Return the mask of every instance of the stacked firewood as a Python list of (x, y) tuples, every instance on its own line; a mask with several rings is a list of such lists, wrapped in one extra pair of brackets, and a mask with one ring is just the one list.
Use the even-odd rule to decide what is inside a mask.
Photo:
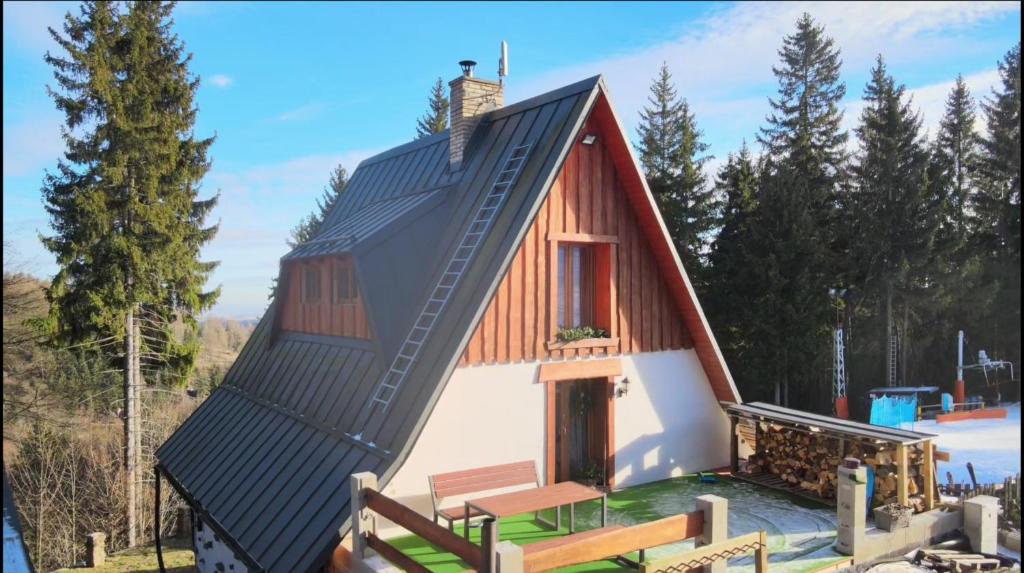
[[(756, 452), (748, 458), (747, 471), (754, 474), (771, 474), (793, 486), (824, 499), (835, 499), (838, 484), (837, 469), (843, 458), (854, 457), (875, 468), (875, 491), (873, 500), (875, 506), (897, 501), (897, 470), (895, 445), (889, 444), (874, 445), (844, 440), (819, 433), (810, 433), (767, 424), (757, 424)], [(908, 470), (911, 476), (908, 485), (910, 500), (918, 511), (924, 511), (924, 501), (922, 493), (923, 481), (921, 470), (924, 455), (917, 448), (908, 448)]]

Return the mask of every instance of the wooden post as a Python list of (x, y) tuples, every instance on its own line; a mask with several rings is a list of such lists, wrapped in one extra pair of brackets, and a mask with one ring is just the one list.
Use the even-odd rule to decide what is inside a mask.
[(905, 506), (909, 505), (909, 498), (908, 481), (910, 478), (908, 470), (908, 458), (907, 449), (904, 444), (897, 444), (897, 499), (899, 504)]
[(366, 506), (364, 490), (378, 490), (377, 476), (371, 472), (361, 472), (351, 475), (350, 482), (351, 491), (352, 531), (352, 551), (353, 559), (362, 562), (366, 557), (366, 551), (367, 547), (365, 534), (370, 533), (376, 534), (376, 521), (373, 513)]
[(738, 457), (738, 450), (737, 419), (734, 417), (730, 417), (730, 425), (731, 429), (730, 436), (730, 444), (731, 472), (734, 474), (738, 473), (739, 468)]
[(496, 552), (498, 528), (494, 518), (488, 517), (483, 520), (481, 528), (481, 567), (478, 573), (497, 573), (497, 561)]
[[(124, 455), (126, 510), (126, 520), (127, 546), (134, 547), (137, 543), (137, 497), (136, 493), (137, 479), (138, 440), (137, 435), (138, 427), (136, 421), (138, 414), (136, 367), (137, 333), (134, 314), (135, 308), (133, 304), (125, 314), (125, 328), (124, 404), (123, 418), (124, 434)], [(129, 292), (131, 288), (131, 280), (129, 276)]]
[(759, 546), (755, 553), (755, 573), (768, 573), (768, 553), (767, 536), (766, 531), (762, 530), (759, 533)]
[(925, 506), (927, 511), (931, 511), (935, 506), (935, 493), (936, 485), (935, 481), (934, 452), (934, 444), (930, 441), (926, 441), (922, 443), (923, 449), (923, 471)]

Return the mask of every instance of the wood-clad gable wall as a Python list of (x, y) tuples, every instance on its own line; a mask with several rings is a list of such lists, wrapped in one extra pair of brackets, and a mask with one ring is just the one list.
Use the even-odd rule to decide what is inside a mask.
[[(591, 145), (576, 143), (475, 331), (460, 361), (461, 366), (625, 354), (692, 347), (692, 341), (669, 289), (659, 270), (648, 241), (638, 223), (596, 122), (591, 119), (582, 133), (598, 135)], [(609, 331), (610, 337), (567, 343), (556, 342), (557, 324), (557, 247), (559, 243), (585, 243), (597, 246), (597, 272), (609, 278), (594, 298), (597, 305), (608, 310), (601, 326)]]
[[(351, 257), (345, 256), (334, 256), (288, 262), (284, 269), (286, 289), (285, 302), (280, 324), (281, 330), (314, 334), (369, 339), (371, 335), (362, 298)], [(315, 277), (319, 285), (309, 285), (308, 281)], [(317, 296), (308, 296), (315, 292)]]

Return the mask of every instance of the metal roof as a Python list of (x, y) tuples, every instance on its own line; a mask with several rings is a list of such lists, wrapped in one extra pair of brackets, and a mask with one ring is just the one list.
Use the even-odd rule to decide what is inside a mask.
[(725, 409), (731, 415), (781, 423), (807, 428), (814, 428), (827, 432), (894, 443), (909, 445), (932, 439), (935, 435), (875, 425), (816, 414), (761, 402), (728, 405)]
[[(271, 571), (311, 571), (324, 563), (349, 527), (349, 474), (374, 470), (385, 484), (400, 466), (430, 414), (464, 346), (554, 180), (603, 84), (595, 77), (489, 113), (482, 118), (468, 144), (462, 170), (448, 170), (448, 132), (406, 144), (364, 161), (353, 174), (347, 189), (326, 220), (321, 236), (340, 237), (358, 227), (351, 250), (374, 336), (374, 341), (273, 332), (275, 305), (270, 307), (219, 388), (156, 453), (163, 470), (211, 526), (256, 569)], [(409, 374), (414, 383), (403, 386), (385, 413), (368, 408), (371, 393), (431, 290), (491, 186), (508, 151), (528, 142), (532, 149), (514, 185)]]
[(436, 200), (442, 197), (439, 190), (402, 195), (368, 204), (357, 212), (324, 229), (313, 239), (297, 246), (283, 258), (287, 259), (308, 258), (350, 252), (356, 249), (361, 244), (379, 232), (386, 229), (393, 232), (400, 226), (394, 223), (430, 200)]

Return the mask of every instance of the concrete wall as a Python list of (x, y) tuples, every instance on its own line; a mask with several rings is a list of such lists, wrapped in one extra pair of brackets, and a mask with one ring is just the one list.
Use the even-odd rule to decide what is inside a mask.
[[(540, 474), (544, 476), (545, 450), (545, 385), (537, 382), (540, 362), (457, 368), (406, 462), (383, 491), (387, 495), (429, 516), (432, 512), (426, 476), (437, 473), (529, 459), (535, 460)], [(616, 487), (626, 487), (729, 464), (728, 420), (715, 399), (694, 350), (679, 350), (622, 356), (623, 378), (628, 379), (628, 395), (615, 399)], [(454, 505), (459, 500), (449, 500), (445, 505)]]
[(244, 563), (220, 537), (196, 515), (192, 528), (194, 539), (196, 570), (202, 573), (221, 573), (225, 572), (238, 573), (244, 573), (248, 570)]

